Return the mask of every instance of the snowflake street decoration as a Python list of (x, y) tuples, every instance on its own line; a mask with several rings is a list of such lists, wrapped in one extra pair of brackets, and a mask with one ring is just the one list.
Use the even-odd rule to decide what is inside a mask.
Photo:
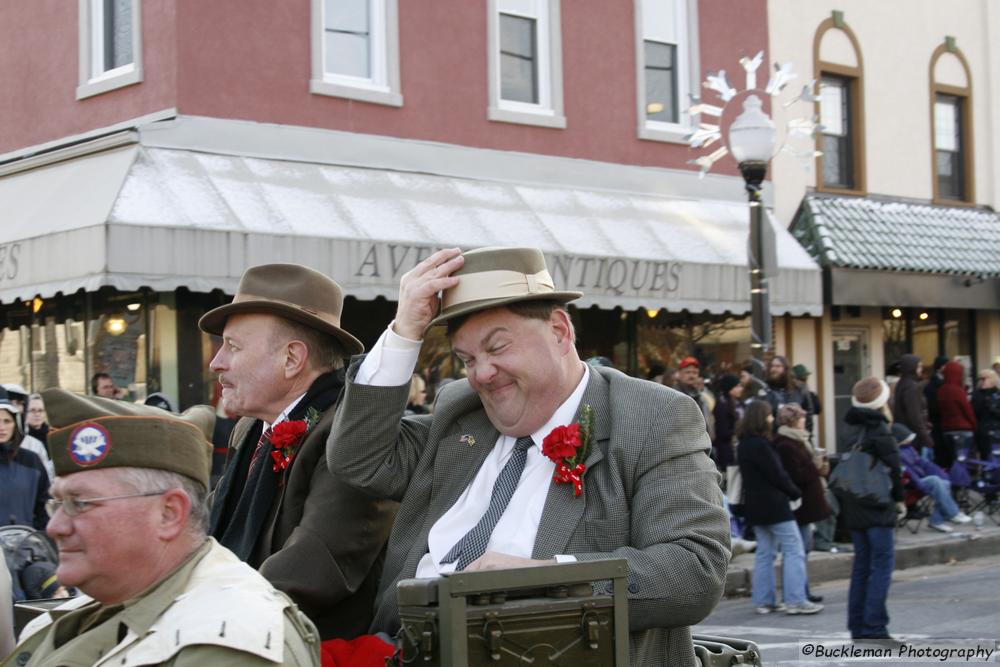
[[(814, 104), (819, 100), (815, 92), (815, 80), (803, 85), (799, 94), (789, 101), (779, 105), (779, 96), (797, 76), (791, 63), (774, 63), (774, 71), (763, 90), (757, 90), (757, 71), (763, 62), (763, 50), (751, 58), (744, 56), (739, 61), (745, 73), (745, 91), (738, 91), (729, 84), (724, 69), (716, 73), (708, 72), (702, 87), (714, 92), (722, 102), (721, 106), (707, 103), (698, 97), (692, 96), (692, 104), (688, 110), (692, 116), (697, 115), (701, 118), (708, 116), (719, 120), (715, 123), (702, 122), (685, 138), (692, 149), (708, 148), (723, 138), (722, 122), (732, 101), (751, 91), (772, 98), (772, 108), (786, 109), (799, 102)], [(815, 116), (811, 114), (805, 117), (792, 118), (785, 123), (784, 141), (778, 151), (785, 152), (800, 160), (805, 168), (811, 164), (811, 160), (821, 154), (814, 147), (800, 148), (790, 145), (790, 141), (806, 139), (812, 140), (816, 133), (822, 130)], [(715, 163), (729, 153), (729, 148), (723, 145), (708, 153), (687, 162), (700, 168), (699, 177), (703, 178)]]

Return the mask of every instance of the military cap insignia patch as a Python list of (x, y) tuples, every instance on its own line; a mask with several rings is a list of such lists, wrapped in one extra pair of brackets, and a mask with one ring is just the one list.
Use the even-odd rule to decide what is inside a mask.
[(69, 454), (71, 459), (80, 466), (92, 466), (101, 461), (110, 452), (111, 439), (107, 430), (99, 424), (87, 423), (76, 428), (69, 437)]

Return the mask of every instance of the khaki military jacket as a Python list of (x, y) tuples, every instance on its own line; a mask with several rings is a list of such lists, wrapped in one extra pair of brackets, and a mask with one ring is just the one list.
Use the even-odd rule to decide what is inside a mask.
[[(314, 626), (284, 594), (274, 589), (264, 578), (210, 538), (181, 566), (161, 582), (115, 611), (86, 596), (77, 597), (32, 621), (22, 632), (21, 641), (1, 666), (57, 667), (167, 665), (177, 666), (198, 665), (255, 667), (264, 665), (319, 666), (319, 640)], [(92, 619), (102, 612), (111, 616), (95, 624)], [(81, 634), (81, 624), (92, 624)]]

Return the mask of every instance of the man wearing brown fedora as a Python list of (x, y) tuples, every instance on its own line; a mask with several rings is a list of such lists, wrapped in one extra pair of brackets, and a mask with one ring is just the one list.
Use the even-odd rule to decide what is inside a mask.
[(359, 341), (340, 327), (343, 296), (338, 284), (317, 271), (293, 264), (272, 264), (248, 268), (231, 303), (207, 312), (198, 323), (202, 330), (222, 337), (222, 345), (209, 366), (219, 377), (225, 410), (242, 417), (232, 431), (226, 469), (211, 498), (210, 534), (290, 596), (315, 623), (323, 639), (350, 638), (365, 632), (370, 621), (383, 550), (397, 505), (352, 487), (329, 474), (324, 453), (343, 379), (343, 359), (364, 349)]
[(53, 429), (49, 436), (56, 476), (46, 508), (50, 517), (46, 531), (59, 550), (58, 581), (83, 593), (31, 621), (21, 633), (20, 643), (0, 664), (8, 666), (67, 665), (164, 665), (319, 666), (319, 647), (315, 628), (287, 597), (206, 534), (207, 498), (211, 450), (207, 437), (215, 420), (212, 409), (198, 405), (181, 415), (171, 415), (157, 408), (98, 397), (83, 397), (61, 389), (43, 391)]
[[(556, 290), (539, 249), (487, 248), (464, 253), (455, 248), (436, 252), (402, 278), (396, 318), (370, 353), (349, 368), (346, 392), (326, 449), (331, 472), (362, 488), (402, 502), (389, 544), (372, 630), (393, 633), (400, 627), (395, 584), (403, 578), (437, 576), (451, 571), (533, 566), (567, 561), (627, 558), (629, 568), (630, 665), (692, 665), (695, 661), (689, 627), (707, 617), (722, 593), (729, 557), (729, 528), (703, 417), (696, 404), (679, 392), (605, 368), (587, 368), (576, 352), (573, 324), (564, 305), (582, 294)], [(469, 378), (450, 383), (437, 397), (433, 414), (403, 417), (409, 380), (426, 328), (446, 324), (453, 351), (464, 363)]]

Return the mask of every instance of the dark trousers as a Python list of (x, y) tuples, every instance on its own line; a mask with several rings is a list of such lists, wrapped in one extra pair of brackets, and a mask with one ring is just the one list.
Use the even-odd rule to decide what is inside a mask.
[(848, 628), (853, 637), (884, 637), (888, 635), (888, 622), (887, 599), (894, 563), (894, 529), (890, 527), (873, 527), (863, 530), (850, 530), (854, 547), (854, 558), (848, 598)]

